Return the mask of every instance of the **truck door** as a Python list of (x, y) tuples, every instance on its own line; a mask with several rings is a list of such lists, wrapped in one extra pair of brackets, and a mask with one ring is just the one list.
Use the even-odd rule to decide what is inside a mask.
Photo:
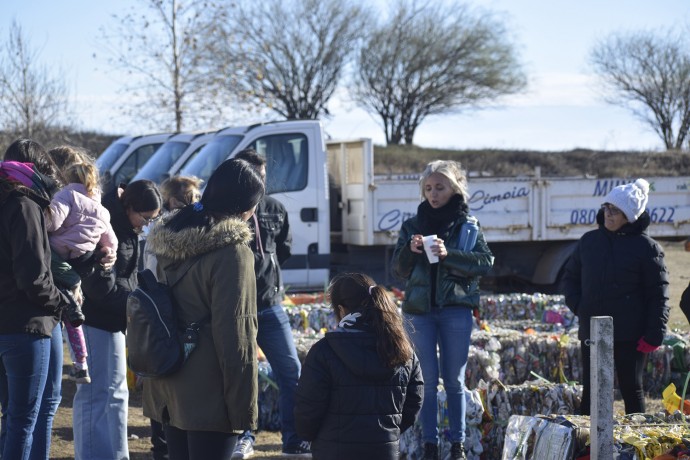
[(329, 280), (330, 248), (328, 217), (328, 191), (324, 184), (325, 180), (325, 155), (321, 144), (320, 125), (316, 123), (292, 124), (286, 123), (284, 127), (277, 125), (269, 125), (252, 130), (238, 147), (238, 151), (249, 146), (266, 158), (267, 193), (280, 201), (285, 207), (288, 213), (292, 236), (292, 255), (283, 266), (283, 281), (286, 288), (323, 288)]

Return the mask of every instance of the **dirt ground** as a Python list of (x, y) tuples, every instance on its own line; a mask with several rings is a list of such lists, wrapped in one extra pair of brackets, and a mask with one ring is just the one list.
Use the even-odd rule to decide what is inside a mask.
[[(670, 289), (670, 297), (671, 313), (669, 327), (687, 331), (690, 327), (687, 320), (680, 310), (678, 305), (682, 292), (688, 285), (690, 278), (690, 252), (685, 252), (683, 242), (663, 243), (666, 255), (666, 261), (671, 278)], [(72, 400), (75, 389), (75, 384), (65, 378), (63, 382), (63, 399), (55, 419), (52, 442), (51, 459), (60, 460), (74, 459), (72, 440)], [(151, 459), (150, 450), (150, 431), (148, 421), (142, 414), (141, 395), (137, 390), (130, 394), (129, 429), (129, 444), (131, 459), (136, 460)], [(280, 458), (281, 447), (280, 434), (273, 432), (260, 432), (257, 437), (254, 459), (273, 459)], [(663, 409), (660, 400), (648, 400), (648, 412), (653, 413)], [(617, 400), (615, 408), (616, 412), (622, 413), (622, 403)], [(64, 371), (65, 377), (69, 369), (65, 365)]]

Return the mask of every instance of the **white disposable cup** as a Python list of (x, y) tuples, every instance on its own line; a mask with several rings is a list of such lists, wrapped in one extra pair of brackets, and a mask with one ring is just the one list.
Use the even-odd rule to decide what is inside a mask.
[(439, 257), (432, 252), (431, 247), (435, 244), (435, 240), (437, 237), (437, 235), (429, 235), (427, 236), (423, 236), (423, 244), (425, 252), (430, 263), (439, 263)]

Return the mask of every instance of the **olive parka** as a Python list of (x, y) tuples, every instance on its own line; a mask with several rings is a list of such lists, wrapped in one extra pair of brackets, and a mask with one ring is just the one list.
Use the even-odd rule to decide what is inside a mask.
[(595, 316), (611, 316), (613, 320), (615, 341), (638, 341), (642, 336), (649, 345), (661, 346), (665, 334), (669, 315), (668, 276), (662, 249), (646, 232), (650, 222), (650, 215), (645, 211), (634, 223), (627, 223), (614, 233), (604, 228), (604, 215), (601, 209), (597, 215), (598, 229), (585, 233), (578, 242), (566, 265), (563, 282), (566, 305), (579, 317), (579, 340), (590, 339), (590, 317)]
[[(472, 250), (467, 252), (458, 249), (462, 224), (467, 221), (467, 213), (461, 212), (451, 227), (447, 235), (438, 235), (443, 239), (448, 253), (446, 257), (435, 264), (430, 264), (425, 253), (418, 254), (409, 249), (412, 235), (422, 233), (417, 215), (404, 222), (400, 231), (393, 257), (394, 272), (399, 277), (407, 280), (405, 290), (405, 298), (401, 308), (405, 313), (414, 314), (430, 313), (432, 304), (441, 307), (463, 307), (473, 309), (479, 307), (479, 281), (481, 276), (486, 274), (492, 268), (494, 258), (480, 228), (478, 232), (476, 244)], [(436, 284), (436, 299), (430, 299), (430, 291), (431, 270), (437, 270)]]
[(199, 258), (172, 289), (172, 294), (178, 305), (178, 319), (185, 324), (199, 321), (210, 314), (210, 319), (200, 328), (198, 345), (180, 371), (168, 377), (144, 380), (143, 412), (149, 418), (187, 431), (213, 431), (230, 433), (257, 428), (258, 375), (256, 341), (257, 329), (256, 288), (254, 270), (254, 257), (248, 245), (252, 238), (248, 225), (237, 218), (228, 218), (218, 221), (209, 228), (186, 228), (178, 232), (166, 228), (165, 223), (176, 214), (172, 213), (154, 226), (147, 239), (147, 244), (158, 260), (158, 279), (164, 282), (167, 273), (178, 278), (177, 271), (184, 260), (195, 257)]

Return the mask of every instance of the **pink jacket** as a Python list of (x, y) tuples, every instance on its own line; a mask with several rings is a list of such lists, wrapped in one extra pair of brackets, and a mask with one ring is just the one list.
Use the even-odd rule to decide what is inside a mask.
[(54, 195), (50, 205), (50, 215), (47, 220), (47, 226), (51, 247), (65, 260), (75, 258), (95, 249), (98, 243), (115, 251), (117, 250), (118, 241), (110, 223), (110, 215), (108, 211), (100, 202), (100, 194), (93, 198), (88, 196), (84, 185), (76, 183), (70, 183)]

